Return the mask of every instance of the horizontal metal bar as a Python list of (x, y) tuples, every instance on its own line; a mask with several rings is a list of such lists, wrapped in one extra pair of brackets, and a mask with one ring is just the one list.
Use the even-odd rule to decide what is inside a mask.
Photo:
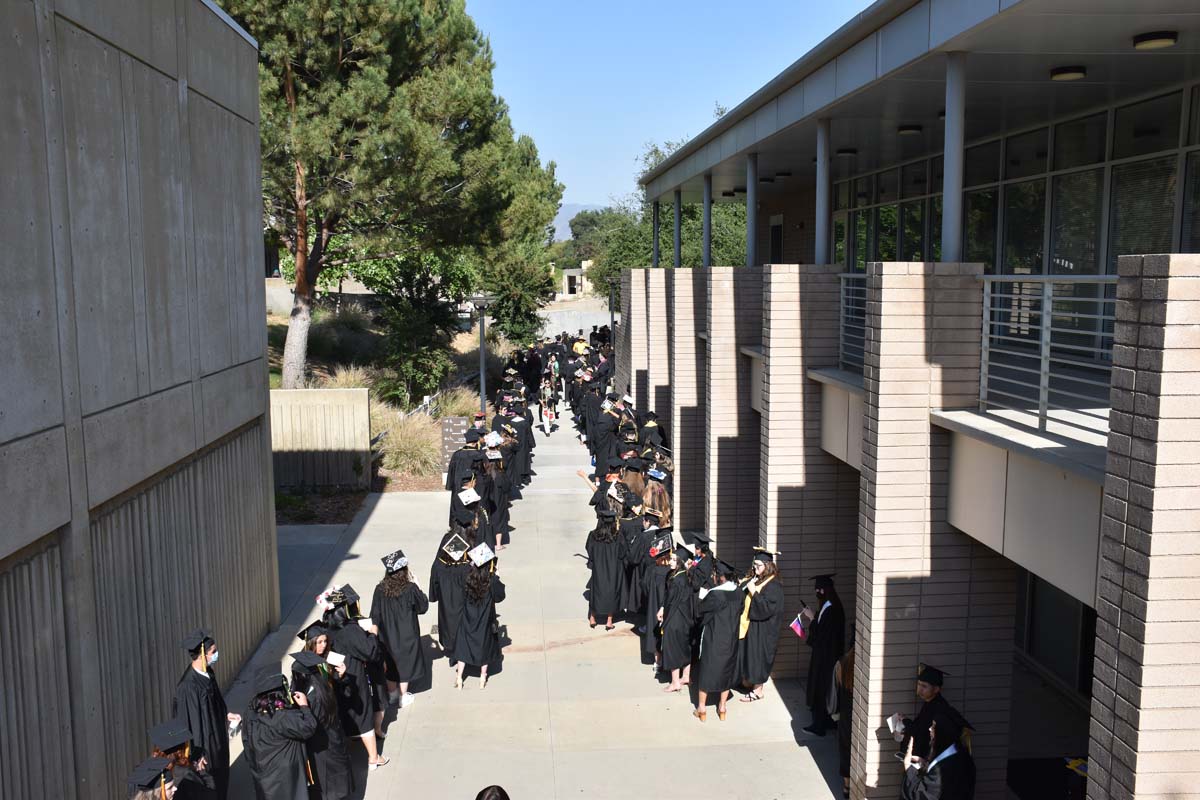
[(1031, 275), (997, 275), (983, 276), (983, 281), (993, 283), (1062, 283), (1066, 284), (1091, 283), (1106, 285), (1118, 283), (1118, 276), (1094, 275)]

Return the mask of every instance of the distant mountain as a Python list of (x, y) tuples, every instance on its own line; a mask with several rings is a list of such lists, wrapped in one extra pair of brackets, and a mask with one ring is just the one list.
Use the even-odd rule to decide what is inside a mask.
[(603, 206), (591, 204), (582, 204), (568, 203), (561, 206), (558, 213), (553, 222), (555, 230), (554, 241), (561, 241), (572, 238), (569, 223), (574, 216), (585, 210), (599, 210)]

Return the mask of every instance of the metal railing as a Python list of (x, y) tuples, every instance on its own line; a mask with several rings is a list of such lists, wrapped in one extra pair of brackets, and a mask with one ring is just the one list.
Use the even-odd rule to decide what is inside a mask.
[(1000, 410), (1032, 417), (1040, 430), (1046, 430), (1048, 421), (1093, 431), (1107, 430), (1117, 280), (1115, 276), (1052, 276), (1014, 275), (984, 277), (979, 404), (980, 412)]
[(866, 276), (860, 273), (840, 274), (839, 353), (839, 364), (842, 369), (862, 374), (865, 352), (866, 310)]

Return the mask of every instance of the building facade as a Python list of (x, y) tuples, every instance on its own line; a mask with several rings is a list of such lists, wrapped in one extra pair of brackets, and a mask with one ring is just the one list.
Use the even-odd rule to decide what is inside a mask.
[(208, 0), (16, 0), (0, 4), (0, 27), (8, 34), (0, 51), (0, 90), (10, 103), (0, 127), (0, 149), (5, 155), (0, 271), (0, 552), (0, 640), (4, 641), (0, 765), (6, 798), (87, 798), (124, 796), (127, 771), (150, 752), (146, 729), (169, 717), (174, 686), (188, 662), (179, 645), (183, 633), (201, 626), (214, 630), (222, 657), (216, 673), (226, 684), (278, 621), (279, 603), (266, 382), (256, 43)]
[[(1088, 797), (1192, 797), (1200, 674), (1200, 475), (1191, 442), (1200, 442), (1200, 415), (1193, 409), (1200, 367), (1200, 206), (1200, 19), (1186, 2), (1093, 3), (1054, 0), (879, 0), (642, 178), (650, 199), (657, 204), (744, 202), (747, 207), (747, 269), (678, 262), (662, 282), (634, 269), (623, 277), (620, 354), (631, 367), (619, 374), (636, 398), (663, 381), (660, 352), (666, 352), (672, 429), (696, 433), (676, 438), (681, 528), (707, 526), (720, 555), (743, 567), (754, 542), (779, 550), (790, 604), (811, 597), (811, 575), (832, 572), (853, 624), (857, 666), (851, 778), (854, 797), (896, 797), (901, 778), (885, 719), (896, 711), (913, 711), (915, 664), (925, 660), (949, 671), (946, 694), (973, 724), (980, 797), (1061, 796), (1083, 778), (1062, 764), (1085, 758)], [(777, 670), (803, 676), (808, 654), (785, 630)], [(1020, 784), (1034, 761), (1058, 763), (1058, 778), (1030, 796)], [(667, 332), (651, 334), (651, 318), (665, 312), (642, 299), (660, 283), (666, 286)]]

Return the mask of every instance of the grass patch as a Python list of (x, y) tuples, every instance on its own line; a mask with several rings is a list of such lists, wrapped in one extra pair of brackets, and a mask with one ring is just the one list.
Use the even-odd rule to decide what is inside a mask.
[(366, 368), (359, 366), (341, 366), (335, 368), (335, 371), (321, 382), (321, 388), (338, 389), (361, 388), (371, 388), (373, 381), (371, 372)]
[(436, 410), (436, 415), (439, 419), (444, 417), (471, 416), (479, 409), (478, 393), (462, 386), (443, 392), (438, 398)]
[(386, 436), (377, 444), (382, 453), (382, 467), (387, 470), (423, 477), (441, 475), (440, 425), (426, 414), (415, 414), (411, 416), (401, 416), (398, 408), (384, 402), (372, 402), (370, 413), (372, 438), (386, 431)]

